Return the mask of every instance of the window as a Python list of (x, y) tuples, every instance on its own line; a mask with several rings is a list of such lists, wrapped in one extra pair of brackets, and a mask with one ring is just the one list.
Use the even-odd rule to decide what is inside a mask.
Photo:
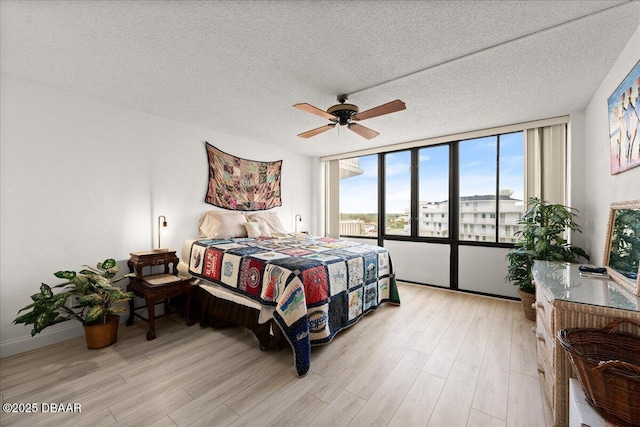
[(378, 235), (378, 155), (370, 155), (340, 160), (340, 235), (355, 236), (370, 236), (374, 237)]
[[(523, 132), (518, 132), (509, 134), (500, 135), (499, 144), (500, 149), (499, 174), (499, 189), (500, 187), (499, 202), (500, 222), (498, 231), (500, 236), (508, 235), (506, 231), (506, 227), (511, 226), (517, 231), (522, 227), (516, 223), (524, 212), (526, 205), (524, 201), (524, 136)], [(510, 243), (515, 242), (515, 239), (509, 239)]]
[[(449, 197), (449, 146), (445, 145), (421, 148), (418, 152), (418, 184), (419, 210), (426, 215), (430, 214), (433, 221), (438, 215), (441, 219), (436, 231), (436, 223), (432, 223), (428, 226), (421, 226), (418, 230), (418, 236), (425, 237), (448, 237)], [(445, 227), (441, 226), (444, 222)]]
[[(459, 145), (459, 169), (460, 221), (463, 222), (464, 214), (470, 210), (467, 206), (472, 203), (474, 212), (480, 213), (481, 221), (474, 215), (474, 222), (492, 224), (491, 228), (494, 232), (483, 236), (483, 240), (492, 242), (505, 241), (499, 237), (507, 236), (505, 226), (518, 227), (517, 223), (525, 209), (524, 196), (524, 132), (519, 132), (512, 133), (461, 141)], [(466, 238), (463, 233), (460, 240), (475, 240)]]
[[(443, 144), (340, 160), (340, 236), (404, 236), (418, 238), (454, 238), (460, 241), (479, 241), (512, 243), (513, 233), (519, 229), (517, 223), (524, 210), (524, 132), (515, 132)], [(458, 193), (456, 218), (451, 218), (450, 194)], [(379, 197), (383, 197), (384, 218), (379, 217)], [(450, 236), (450, 226), (459, 231), (457, 236)], [(451, 191), (451, 183), (457, 183), (457, 188)], [(384, 194), (378, 194), (380, 188), (384, 188)], [(451, 153), (458, 154), (451, 159)], [(383, 170), (384, 176), (377, 176)]]
[(388, 153), (384, 156), (385, 162), (385, 233), (389, 235), (403, 235), (407, 236), (411, 234), (411, 151), (400, 151), (402, 152)]
[[(471, 202), (474, 212), (478, 212), (483, 219), (488, 214), (496, 212), (496, 165), (498, 136), (492, 136), (476, 139), (461, 141), (459, 145), (459, 181), (460, 211), (461, 215), (467, 212), (466, 202)], [(489, 236), (488, 241), (495, 241), (495, 236)], [(473, 222), (480, 222), (475, 218)], [(461, 239), (465, 240), (461, 235)]]

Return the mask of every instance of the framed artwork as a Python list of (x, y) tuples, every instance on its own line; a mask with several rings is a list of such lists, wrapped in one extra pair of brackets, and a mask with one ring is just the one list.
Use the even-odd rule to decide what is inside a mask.
[(639, 106), (640, 78), (640, 62), (639, 60), (608, 99), (608, 111), (609, 121), (611, 174), (614, 175), (635, 167), (640, 166), (640, 110)]

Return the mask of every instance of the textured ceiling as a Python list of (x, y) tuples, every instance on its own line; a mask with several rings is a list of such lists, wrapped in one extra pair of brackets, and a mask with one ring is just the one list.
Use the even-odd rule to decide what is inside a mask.
[[(2, 73), (89, 96), (145, 112), (313, 156), (326, 155), (556, 116), (583, 109), (640, 23), (640, 3), (620, 1), (284, 1), (93, 1), (82, 2), (40, 1), (1, 1), (0, 6), (0, 61)], [(328, 123), (324, 119), (292, 108), (295, 103), (306, 102), (325, 109), (336, 103), (336, 95), (345, 93), (362, 111), (398, 98), (406, 102), (407, 110), (361, 122), (382, 134), (368, 141), (341, 127), (304, 141), (295, 135)]]

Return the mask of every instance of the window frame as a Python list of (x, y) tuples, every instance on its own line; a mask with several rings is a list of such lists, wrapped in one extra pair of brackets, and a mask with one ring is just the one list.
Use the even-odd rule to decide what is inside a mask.
[[(459, 161), (459, 146), (460, 142), (479, 138), (468, 138), (433, 144), (387, 151), (377, 153), (378, 175), (378, 232), (377, 236), (340, 235), (339, 237), (377, 240), (377, 245), (382, 246), (385, 240), (420, 242), (446, 244), (451, 245), (453, 253), (457, 254), (458, 245), (509, 248), (515, 247), (513, 243), (500, 242), (500, 230), (499, 223), (501, 214), (499, 205), (500, 187), (500, 140), (502, 135), (521, 133), (525, 134), (523, 129), (489, 135), (483, 135), (483, 137), (496, 136), (496, 170), (495, 188), (496, 206), (494, 216), (488, 224), (493, 225), (494, 233), (494, 241), (470, 240), (462, 240), (459, 234), (460, 226), (459, 209), (461, 201), (459, 195), (460, 174)], [(437, 236), (419, 236), (419, 222), (423, 218), (419, 216), (419, 151), (424, 148), (443, 146), (449, 146), (449, 195), (448, 200), (455, 200), (457, 203), (449, 203), (449, 213), (448, 224), (449, 232), (447, 237)], [(410, 178), (411, 186), (410, 193), (411, 197), (410, 208), (410, 235), (386, 234), (386, 156), (391, 154), (410, 151)], [(473, 233), (475, 227), (470, 227), (469, 232)], [(523, 174), (527, 172), (523, 162)], [(363, 156), (350, 156), (345, 158), (362, 157)], [(464, 202), (468, 207), (471, 202)]]

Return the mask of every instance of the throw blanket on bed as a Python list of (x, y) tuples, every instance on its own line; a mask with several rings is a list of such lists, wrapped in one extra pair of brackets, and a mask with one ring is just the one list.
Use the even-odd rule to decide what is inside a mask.
[(288, 234), (273, 238), (239, 238), (227, 240), (197, 240), (191, 245), (189, 273), (216, 283), (268, 306), (275, 306), (274, 318), (292, 346), (298, 375), (306, 375), (310, 365), (310, 345), (327, 343), (341, 330), (351, 325), (368, 312), (385, 302), (400, 304), (398, 292), (390, 258), (387, 250), (381, 247), (328, 238), (313, 237), (303, 234)]

